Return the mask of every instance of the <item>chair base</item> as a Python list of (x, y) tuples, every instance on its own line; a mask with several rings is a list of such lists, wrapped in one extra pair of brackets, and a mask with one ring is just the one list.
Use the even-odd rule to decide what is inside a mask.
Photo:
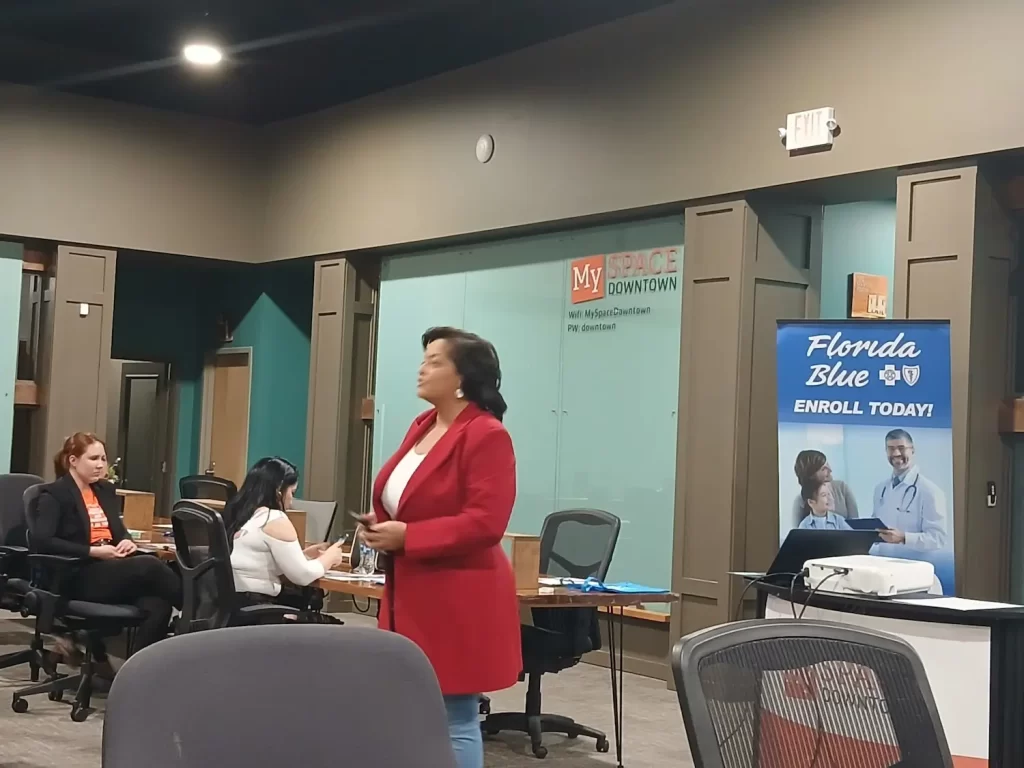
[(28, 711), (27, 697), (45, 693), (52, 702), (63, 701), (65, 691), (75, 690), (75, 697), (71, 704), (70, 718), (76, 722), (84, 722), (95, 710), (91, 705), (94, 683), (93, 669), (94, 661), (94, 646), (99, 637), (90, 634), (87, 640), (82, 664), (79, 673), (74, 675), (62, 675), (53, 670), (45, 681), (14, 691), (12, 698), (12, 710), (20, 714)]
[(30, 681), (38, 682), (41, 671), (45, 671), (48, 677), (55, 675), (57, 660), (52, 653), (44, 649), (42, 639), (37, 632), (29, 648), (0, 656), (0, 670), (28, 664), (30, 668)]
[(610, 744), (606, 734), (601, 731), (579, 723), (568, 717), (548, 714), (530, 715), (523, 713), (491, 713), (480, 723), (483, 734), (493, 736), (502, 731), (511, 731), (527, 733), (530, 737), (533, 754), (539, 759), (547, 756), (547, 748), (542, 745), (543, 734), (548, 733), (562, 734), (573, 740), (581, 736), (596, 739), (596, 750), (603, 753), (609, 752)]

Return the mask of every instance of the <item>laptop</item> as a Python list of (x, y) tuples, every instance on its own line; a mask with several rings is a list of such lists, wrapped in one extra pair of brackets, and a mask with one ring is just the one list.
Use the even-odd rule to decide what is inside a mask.
[(869, 554), (872, 545), (878, 541), (877, 530), (829, 530), (795, 529), (790, 531), (780, 548), (767, 572), (730, 572), (731, 575), (737, 575), (749, 579), (758, 579), (764, 581), (775, 581), (788, 584), (792, 579), (792, 574), (801, 572), (807, 560), (818, 558)]

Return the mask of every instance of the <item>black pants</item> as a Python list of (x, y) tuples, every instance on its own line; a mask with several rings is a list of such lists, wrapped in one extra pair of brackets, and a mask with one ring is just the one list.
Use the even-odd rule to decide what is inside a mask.
[(307, 587), (299, 587), (289, 584), (282, 584), (281, 592), (275, 596), (251, 592), (245, 592), (237, 593), (240, 601), (243, 605), (271, 604), (293, 608), (299, 611), (305, 611), (310, 609), (310, 605), (314, 592), (313, 588)]
[[(105, 603), (135, 605), (147, 615), (137, 629), (134, 650), (139, 650), (166, 637), (173, 608), (181, 608), (181, 583), (179, 578), (168, 566), (152, 555), (138, 554), (124, 558), (109, 560), (94, 560), (83, 567), (78, 573), (73, 586), (74, 597), (85, 601)], [(102, 650), (97, 655), (101, 661), (106, 657)]]

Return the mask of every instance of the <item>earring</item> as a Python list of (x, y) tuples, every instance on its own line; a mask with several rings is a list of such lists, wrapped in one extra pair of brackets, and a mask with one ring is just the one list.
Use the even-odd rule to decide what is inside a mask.
[(463, 399), (464, 397), (464, 393), (462, 389), (458, 388), (455, 392), (455, 397), (458, 399)]

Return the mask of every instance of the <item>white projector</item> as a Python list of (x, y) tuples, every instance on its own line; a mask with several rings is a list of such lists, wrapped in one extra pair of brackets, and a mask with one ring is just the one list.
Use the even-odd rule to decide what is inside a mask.
[(930, 592), (935, 582), (934, 566), (927, 562), (868, 555), (846, 556), (812, 559), (805, 562), (804, 567), (808, 575), (806, 579), (808, 588), (820, 592), (888, 597), (895, 597), (909, 594)]

